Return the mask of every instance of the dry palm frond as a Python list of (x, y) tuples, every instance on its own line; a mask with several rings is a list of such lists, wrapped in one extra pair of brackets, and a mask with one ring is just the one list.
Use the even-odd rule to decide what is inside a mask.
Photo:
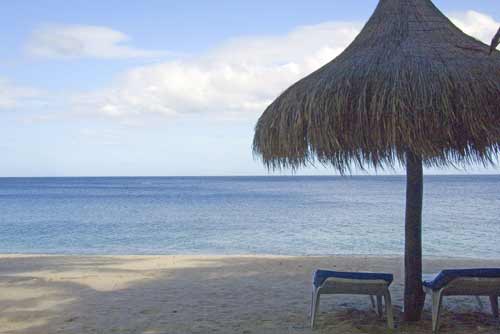
[(490, 54), (497, 48), (500, 43), (500, 27), (497, 33), (494, 37), (491, 43), (490, 52)]
[(260, 118), (255, 128), (254, 151), (270, 168), (299, 167), (315, 161), (333, 166), (342, 172), (347, 171), (353, 164), (361, 167), (389, 165), (404, 161), (406, 151), (420, 155), (426, 165), (439, 166), (475, 162), (490, 162), (500, 150), (500, 53), (496, 52), (490, 57), (488, 46), (465, 34), (455, 26), (428, 0), (381, 0), (375, 12), (354, 42), (339, 57), (290, 87), (269, 106)]

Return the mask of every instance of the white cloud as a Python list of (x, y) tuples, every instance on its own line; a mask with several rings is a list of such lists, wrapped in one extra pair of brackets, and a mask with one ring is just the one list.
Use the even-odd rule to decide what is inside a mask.
[[(316, 25), (300, 27), (282, 36), (260, 36), (233, 39), (206, 53), (195, 57), (135, 68), (121, 75), (112, 86), (106, 90), (80, 95), (73, 100), (75, 104), (81, 112), (93, 112), (99, 115), (121, 119), (139, 118), (148, 115), (162, 115), (168, 117), (198, 115), (202, 114), (220, 118), (254, 118), (283, 90), (294, 82), (318, 68), (340, 54), (359, 32), (362, 25), (357, 22), (328, 22)], [(467, 33), (488, 43), (500, 24), (487, 15), (473, 11), (451, 15), (452, 21)]]
[(36, 57), (51, 58), (102, 58), (106, 59), (129, 58), (146, 58), (162, 56), (166, 55), (166, 52), (150, 50), (142, 50), (125, 44), (130, 41), (130, 37), (119, 31), (114, 30), (107, 27), (82, 25), (46, 25), (40, 27), (34, 31), (26, 47), (28, 53)]
[(22, 103), (23, 105), (27, 102), (42, 95), (42, 92), (38, 90), (33, 88), (16, 85), (12, 83), (6, 79), (0, 77), (0, 110), (11, 110), (16, 108)]
[[(362, 24), (357, 22), (329, 22), (315, 25), (300, 27), (282, 36), (259, 36), (232, 39), (206, 53), (197, 56), (180, 58), (176, 60), (134, 68), (121, 74), (107, 89), (73, 95), (71, 99), (72, 109), (79, 113), (111, 118), (132, 124), (141, 123), (151, 116), (172, 117), (197, 117), (204, 116), (220, 119), (254, 119), (283, 90), (297, 80), (315, 70), (341, 53), (360, 31)], [(452, 21), (467, 33), (486, 42), (490, 40), (500, 24), (489, 16), (475, 11), (462, 12), (451, 15)], [(118, 33), (117, 37), (100, 37), (107, 42), (96, 42), (95, 47), (86, 50), (83, 54), (104, 55), (144, 54), (143, 51), (119, 47), (115, 49), (117, 41), (124, 36)], [(89, 40), (86, 36), (78, 40)]]
[(466, 12), (460, 13), (455, 13), (451, 14), (450, 18), (453, 23), (463, 31), (467, 34), (476, 38), (489, 45), (493, 37), (497, 33), (500, 22), (495, 21), (492, 17), (482, 13), (475, 11), (471, 10)]
[(256, 112), (261, 112), (272, 99), (290, 84), (334, 58), (354, 39), (361, 27), (361, 23), (351, 22), (327, 23), (298, 28), (283, 36), (238, 38), (229, 41), (208, 53), (195, 57), (135, 68), (121, 75), (113, 86), (106, 90), (82, 95), (75, 97), (74, 102), (79, 111), (91, 111), (101, 115), (118, 118), (126, 118), (148, 114), (172, 116), (208, 113), (226, 118), (254, 117)]

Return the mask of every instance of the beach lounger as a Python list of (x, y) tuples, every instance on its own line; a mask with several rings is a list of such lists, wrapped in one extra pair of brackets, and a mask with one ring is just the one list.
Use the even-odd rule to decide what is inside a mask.
[(318, 270), (314, 273), (313, 280), (313, 285), (311, 309), (310, 315), (311, 317), (311, 326), (314, 330), (317, 314), (319, 312), (320, 296), (323, 294), (342, 294), (369, 295), (373, 303), (373, 296), (377, 296), (377, 310), (380, 317), (382, 317), (382, 297), (385, 301), (385, 308), (387, 316), (387, 322), (390, 329), (394, 328), (393, 312), (390, 293), (388, 289), (393, 280), (393, 274), (376, 273), (340, 272), (325, 270)]
[(437, 333), (439, 326), (439, 320), (443, 296), (487, 296), (490, 298), (493, 316), (498, 319), (498, 298), (500, 295), (500, 268), (498, 269), (470, 269), (444, 270), (432, 279), (424, 279), (423, 284), (425, 292), (432, 296), (432, 323), (433, 332)]

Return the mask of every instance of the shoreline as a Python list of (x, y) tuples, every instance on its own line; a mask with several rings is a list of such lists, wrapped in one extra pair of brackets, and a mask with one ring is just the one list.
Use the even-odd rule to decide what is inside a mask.
[[(392, 272), (396, 277), (391, 286), (398, 328), (395, 333), (431, 333), (430, 301), (428, 297), (422, 321), (414, 324), (405, 324), (400, 321), (403, 289), (402, 278), (403, 258), (399, 256), (307, 256), (257, 255), (224, 256), (158, 255), (86, 256), (23, 254), (2, 254), (0, 260), (0, 333), (10, 334), (69, 333), (76, 334), (99, 333), (126, 333), (149, 334), (172, 333), (313, 333), (308, 326), (312, 272), (318, 268), (346, 271), (363, 271)], [(342, 296), (330, 298), (326, 296), (322, 302), (316, 333), (386, 333), (385, 321), (378, 319), (367, 298), (360, 296)], [(446, 300), (441, 333), (498, 333), (499, 325), (490, 314), (486, 299), (484, 311), (479, 310), (474, 298), (460, 297)], [(500, 259), (424, 258), (424, 273), (431, 273), (450, 267), (500, 267)]]
[[(172, 254), (154, 254), (148, 253), (124, 254), (80, 253), (82, 254), (72, 253), (10, 253), (0, 253), (0, 258), (37, 257), (73, 257), (77, 258), (86, 257), (99, 257), (104, 258), (108, 257), (125, 258), (138, 258), (142, 257), (151, 258), (158, 257), (201, 258), (254, 258), (259, 259), (271, 258), (298, 259), (302, 258), (307, 259), (336, 258), (351, 258), (360, 259), (364, 258), (381, 259), (390, 259), (403, 258), (404, 254), (384, 254), (380, 255), (374, 254), (335, 254), (313, 255), (296, 255), (274, 254), (228, 254), (206, 253), (200, 254), (196, 253)], [(423, 260), (441, 260), (464, 261), (489, 261), (496, 262), (500, 261), (500, 254), (498, 258), (488, 257), (475, 257), (453, 256), (431, 255), (423, 255)]]

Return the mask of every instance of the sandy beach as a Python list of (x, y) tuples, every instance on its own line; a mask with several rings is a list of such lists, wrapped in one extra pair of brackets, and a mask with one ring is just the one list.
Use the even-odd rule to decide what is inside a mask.
[[(227, 256), (49, 256), (1, 255), (0, 260), (0, 333), (75, 333), (139, 333), (143, 334), (172, 333), (312, 333), (308, 326), (311, 274), (315, 268), (330, 268), (340, 270), (394, 272), (396, 280), (391, 289), (396, 307), (397, 333), (431, 333), (430, 309), (428, 300), (423, 320), (414, 326), (399, 322), (402, 302), (402, 259), (393, 257), (352, 257), (344, 256), (322, 257)], [(363, 296), (327, 297), (323, 299), (316, 333), (387, 333), (384, 320), (379, 320), (371, 308), (368, 298)], [(500, 327), (491, 315), (486, 299), (482, 312), (474, 298), (446, 298), (441, 333), (499, 333)], [(485, 267), (500, 266), (500, 261), (460, 259), (434, 259), (425, 261), (425, 273), (431, 273), (446, 267)]]

